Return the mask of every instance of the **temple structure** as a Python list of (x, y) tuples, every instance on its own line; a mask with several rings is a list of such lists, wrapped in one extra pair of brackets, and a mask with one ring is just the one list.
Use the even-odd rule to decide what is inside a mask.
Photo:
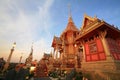
[[(92, 18), (86, 15), (85, 14), (83, 24), (81, 28), (80, 33), (77, 37), (75, 41), (78, 46), (82, 46), (83, 50), (83, 55), (84, 57), (82, 62), (82, 66), (84, 66), (81, 68), (86, 68), (92, 70), (94, 65), (94, 69), (99, 69), (106, 70), (110, 71), (111, 69), (111, 71), (120, 70), (120, 64), (119, 66), (120, 60), (120, 30), (109, 24), (104, 21), (97, 18), (96, 17)], [(90, 66), (87, 66), (88, 65)], [(104, 69), (103, 68), (104, 66)]]
[(112, 25), (109, 24), (103, 20), (101, 20), (96, 17), (91, 17), (85, 14), (84, 17), (82, 25), (79, 30), (74, 23), (71, 16), (69, 16), (68, 21), (68, 23), (65, 29), (61, 34), (60, 37), (54, 36), (52, 43), (52, 47), (54, 48), (54, 54), (53, 52), (54, 59), (54, 64), (57, 59), (61, 64), (61, 66), (59, 67), (66, 69), (71, 68), (75, 68), (80, 69), (84, 71), (94, 71), (99, 74), (99, 72), (107, 72), (111, 73), (120, 74), (120, 30)]
[(76, 55), (77, 52), (75, 43), (75, 39), (79, 33), (79, 28), (78, 30), (74, 23), (71, 16), (69, 16), (68, 23), (65, 30), (64, 30), (60, 36), (61, 37), (56, 37), (55, 35), (52, 43), (52, 47), (54, 48), (54, 53), (55, 59), (58, 59), (58, 54), (59, 56), (59, 58), (61, 62), (61, 65), (65, 67), (66, 68), (71, 68), (75, 67), (77, 63), (76, 62), (76, 57), (77, 53)]

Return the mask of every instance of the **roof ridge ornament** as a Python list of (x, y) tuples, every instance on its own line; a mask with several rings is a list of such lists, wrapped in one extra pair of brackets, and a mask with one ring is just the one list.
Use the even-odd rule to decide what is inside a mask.
[(97, 15), (96, 15), (93, 17), (97, 19)]

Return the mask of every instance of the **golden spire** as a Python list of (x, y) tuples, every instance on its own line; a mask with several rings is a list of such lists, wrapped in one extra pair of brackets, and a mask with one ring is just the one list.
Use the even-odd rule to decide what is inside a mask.
[(68, 5), (69, 12), (68, 23), (65, 30), (62, 32), (61, 36), (68, 31), (75, 31), (75, 32), (80, 30), (78, 29), (77, 28), (74, 24), (73, 20), (72, 19), (71, 11), (70, 4), (68, 4)]
[(69, 3), (68, 6), (69, 14), (68, 12), (69, 17), (68, 22), (73, 22), (71, 12), (71, 5)]
[(69, 12), (68, 15), (69, 13), (69, 17), (71, 17), (71, 6), (72, 5), (68, 4), (68, 8)]

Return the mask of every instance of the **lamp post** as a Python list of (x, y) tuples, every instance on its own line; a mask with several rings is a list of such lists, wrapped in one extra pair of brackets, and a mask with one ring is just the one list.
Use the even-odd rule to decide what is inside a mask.
[(15, 45), (16, 47), (16, 42), (14, 42), (11, 50), (6, 63), (5, 64), (3, 70), (3, 72), (7, 70), (8, 69), (11, 58), (14, 51)]

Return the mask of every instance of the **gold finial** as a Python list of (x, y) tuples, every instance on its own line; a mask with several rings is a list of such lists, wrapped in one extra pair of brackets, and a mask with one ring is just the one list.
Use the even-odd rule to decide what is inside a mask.
[(71, 4), (69, 2), (68, 7), (69, 13), (69, 17), (71, 17)]
[(72, 5), (68, 4), (69, 13), (68, 22), (73, 22), (71, 12), (71, 6)]
[(97, 19), (97, 15), (95, 15), (94, 18)]

